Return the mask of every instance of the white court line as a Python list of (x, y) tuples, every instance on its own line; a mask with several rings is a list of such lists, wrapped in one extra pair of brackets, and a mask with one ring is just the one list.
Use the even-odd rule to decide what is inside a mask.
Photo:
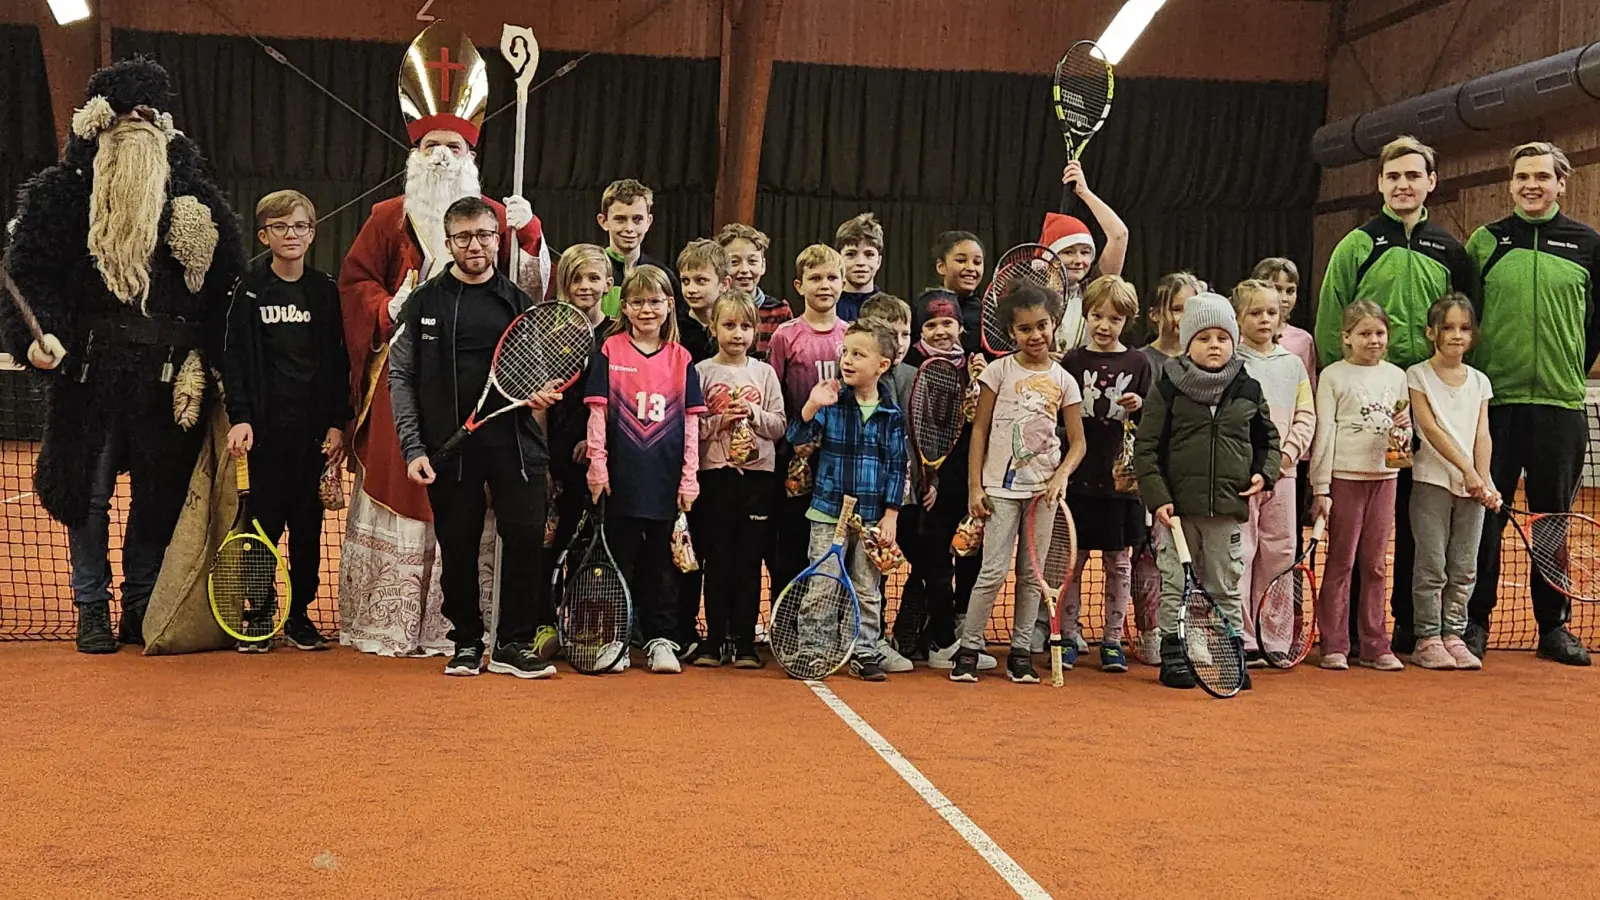
[(25, 492), (0, 500), (0, 504), (8, 504), (20, 501), (29, 497), (34, 496), (34, 492)]
[(866, 743), (937, 813), (1025, 900), (1052, 900), (1051, 895), (890, 743), (841, 699), (820, 681), (806, 681), (807, 686)]

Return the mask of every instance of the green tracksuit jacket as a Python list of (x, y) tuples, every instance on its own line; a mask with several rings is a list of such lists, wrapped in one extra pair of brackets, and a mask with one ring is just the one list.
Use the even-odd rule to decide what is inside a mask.
[(1600, 349), (1600, 316), (1595, 315), (1595, 282), (1600, 269), (1600, 232), (1566, 216), (1557, 210), (1541, 220), (1528, 219), (1519, 212), (1476, 229), (1466, 247), (1482, 276), (1479, 336), (1469, 362), (1488, 376), (1495, 390), (1491, 404), (1535, 404), (1582, 410), (1587, 376)]
[(1385, 206), (1384, 211), (1344, 237), (1334, 249), (1322, 285), (1316, 316), (1315, 339), (1320, 365), (1325, 366), (1342, 358), (1342, 317), (1346, 306), (1359, 299), (1376, 301), (1390, 318), (1387, 360), (1403, 369), (1432, 356), (1432, 348), (1425, 335), (1427, 311), (1436, 300), (1453, 290), (1465, 293), (1478, 303), (1478, 279), (1471, 259), (1456, 238), (1429, 220), (1426, 212), (1408, 236), (1400, 218)]

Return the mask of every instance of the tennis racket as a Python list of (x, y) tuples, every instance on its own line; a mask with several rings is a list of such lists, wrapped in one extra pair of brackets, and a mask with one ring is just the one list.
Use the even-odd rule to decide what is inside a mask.
[(603, 497), (590, 520), (592, 531), (588, 546), (580, 562), (567, 571), (563, 601), (559, 618), (559, 628), (568, 663), (579, 673), (593, 675), (612, 671), (628, 652), (631, 621), (631, 594), (611, 552), (605, 535), (604, 502)]
[[(982, 344), (988, 352), (1001, 355), (1013, 352), (1017, 349), (1006, 324), (999, 321), (998, 302), (1016, 283), (1031, 282), (1048, 288), (1060, 294), (1066, 283), (1065, 273), (1053, 250), (1041, 244), (1028, 243), (1013, 247), (1005, 252), (995, 266), (994, 275), (982, 301), (980, 319)], [(1061, 310), (1052, 310), (1052, 315), (1059, 316)]]
[[(1064, 497), (1051, 504), (1042, 493), (1030, 503), (1026, 524), (1030, 566), (1035, 577), (1043, 586), (1049, 614), (1049, 651), (1051, 659), (1051, 684), (1057, 688), (1063, 685), (1063, 648), (1060, 607), (1062, 595), (1072, 579), (1077, 557), (1077, 538), (1074, 520)], [(1050, 538), (1047, 542), (1035, 540), (1042, 519), (1049, 519)]]
[[(1317, 585), (1315, 573), (1315, 553), (1324, 533), (1326, 520), (1319, 517), (1314, 524), (1311, 537), (1298, 559), (1287, 569), (1272, 579), (1260, 596), (1256, 614), (1256, 641), (1268, 664), (1274, 668), (1285, 669), (1291, 668), (1303, 661), (1316, 641), (1315, 612)], [(1285, 635), (1290, 636), (1286, 651), (1267, 650), (1268, 636), (1280, 639)]]
[(968, 385), (968, 370), (947, 358), (933, 357), (922, 363), (913, 382), (909, 398), (909, 437), (925, 472), (925, 483), (931, 483), (958, 441), (962, 427), (965, 423), (964, 408)]
[(208, 578), (208, 595), (214, 618), (226, 633), (237, 641), (256, 643), (268, 641), (277, 635), (286, 621), (290, 607), (291, 593), (287, 567), (274, 542), (268, 540), (259, 522), (251, 517), (249, 510), (250, 486), (247, 457), (241, 456), (236, 461), (236, 480), (238, 491), (238, 507), (234, 523), (216, 552)]
[(1184, 572), (1183, 598), (1179, 610), (1178, 634), (1186, 663), (1203, 689), (1214, 698), (1225, 699), (1235, 696), (1242, 688), (1246, 674), (1242, 640), (1238, 630), (1227, 618), (1200, 582), (1179, 518), (1172, 515), (1170, 532)]
[(1586, 515), (1574, 513), (1537, 513), (1506, 506), (1532, 562), (1535, 572), (1552, 588), (1571, 599), (1588, 603), (1600, 602), (1600, 547), (1600, 523)]
[[(1078, 160), (1089, 142), (1104, 125), (1110, 114), (1114, 88), (1114, 69), (1095, 41), (1085, 40), (1074, 43), (1057, 64), (1052, 85), (1052, 105), (1066, 148), (1068, 160)], [(1063, 184), (1062, 208), (1064, 212), (1077, 201), (1071, 184)]]
[(832, 542), (827, 551), (787, 585), (774, 602), (770, 613), (769, 640), (774, 657), (791, 677), (806, 680), (820, 680), (834, 673), (848, 661), (859, 637), (860, 615), (856, 593), (848, 577), (844, 552), (848, 523), (854, 513), (856, 498), (845, 496)]
[(1146, 660), (1142, 644), (1149, 639), (1145, 635), (1156, 635), (1158, 631), (1158, 614), (1161, 577), (1155, 554), (1156, 544), (1155, 527), (1147, 512), (1146, 532), (1144, 539), (1135, 546), (1130, 566), (1130, 601), (1133, 608), (1132, 621), (1141, 642), (1139, 656), (1142, 662)]
[[(575, 382), (587, 366), (593, 347), (593, 332), (585, 315), (568, 303), (548, 302), (535, 305), (517, 317), (504, 332), (495, 350), (489, 377), (473, 412), (463, 426), (442, 445), (435, 455), (440, 459), (449, 458), (471, 434), (495, 417), (526, 406), (532, 394), (549, 391), (564, 391)], [(509, 402), (484, 416), (485, 405), (495, 391)]]

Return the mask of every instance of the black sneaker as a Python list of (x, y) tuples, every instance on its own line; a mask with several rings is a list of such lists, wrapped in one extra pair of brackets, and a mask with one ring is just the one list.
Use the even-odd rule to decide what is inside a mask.
[(951, 681), (967, 683), (976, 683), (978, 679), (977, 670), (979, 658), (979, 651), (962, 647), (957, 650), (949, 677)]
[(753, 643), (739, 645), (735, 650), (734, 654), (733, 667), (741, 669), (757, 669), (764, 668), (765, 662), (760, 656)]
[(1183, 657), (1182, 645), (1177, 635), (1166, 635), (1162, 637), (1160, 648), (1161, 660), (1159, 680), (1162, 685), (1177, 689), (1192, 689), (1198, 686), (1193, 672)]
[(1398, 623), (1394, 629), (1391, 640), (1391, 652), (1401, 656), (1414, 654), (1416, 645), (1416, 640), (1414, 628), (1408, 626), (1403, 629)]
[(1265, 654), (1259, 648), (1246, 651), (1246, 668), (1263, 668), (1268, 666), (1268, 662)]
[(1271, 667), (1281, 669), (1287, 667), (1290, 660), (1289, 654), (1280, 651), (1272, 650), (1267, 650), (1265, 656), (1266, 660)]
[(723, 641), (720, 649), (719, 662), (722, 665), (731, 665), (734, 659), (734, 645), (731, 639)]
[(143, 626), (147, 605), (141, 604), (137, 606), (124, 606), (121, 614), (118, 631), (118, 640), (120, 644), (145, 645)]
[(271, 652), (273, 640), (269, 639), (257, 641), (237, 641), (235, 645), (236, 652), (244, 654), (263, 654)]
[[(542, 679), (552, 677), (556, 671), (555, 665), (537, 654), (530, 643), (510, 643), (496, 646), (487, 665), (490, 673), (505, 674), (524, 679)], [(464, 654), (459, 647), (456, 656), (452, 658), (451, 666), (446, 669), (447, 674), (477, 674), (476, 664), (478, 660), (474, 658), (467, 661), (474, 667), (471, 672), (454, 672), (450, 670)], [(467, 648), (468, 652), (475, 648)]]
[(694, 633), (690, 633), (679, 645), (677, 656), (680, 662), (686, 662), (696, 659), (700, 648), (704, 645), (709, 649), (707, 642)]
[(1487, 651), (1488, 631), (1486, 626), (1473, 622), (1468, 622), (1463, 634), (1463, 640), (1472, 654), (1482, 660), (1485, 656)]
[(1247, 667), (1247, 670), (1244, 672), (1240, 689), (1242, 691), (1247, 691), (1252, 690), (1252, 680)]
[(484, 649), (481, 645), (473, 644), (458, 645), (444, 669), (445, 675), (460, 676), (476, 676), (480, 674)]
[(77, 605), (78, 627), (76, 641), (77, 652), (87, 654), (112, 654), (117, 652), (118, 644), (112, 633), (108, 602), (100, 602), (81, 604)]
[(880, 660), (870, 657), (856, 657), (851, 660), (850, 667), (851, 674), (864, 681), (873, 682), (882, 682), (887, 680), (887, 674), (884, 670)]
[(283, 632), (286, 641), (292, 646), (303, 651), (324, 651), (328, 649), (325, 639), (316, 628), (309, 618), (292, 617), (286, 622)]
[(1040, 680), (1030, 654), (1014, 650), (1007, 656), (1007, 669), (1011, 682), (1021, 684), (1037, 684)]
[(695, 667), (714, 668), (723, 666), (722, 652), (707, 643), (703, 643), (694, 655), (692, 663)]
[(1576, 636), (1563, 626), (1544, 633), (1540, 638), (1537, 650), (1537, 657), (1572, 666), (1591, 666), (1590, 656)]

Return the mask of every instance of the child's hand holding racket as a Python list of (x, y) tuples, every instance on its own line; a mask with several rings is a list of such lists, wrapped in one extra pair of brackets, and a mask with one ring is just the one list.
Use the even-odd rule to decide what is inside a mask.
[(1169, 503), (1161, 506), (1156, 509), (1154, 515), (1156, 520), (1166, 528), (1171, 529), (1172, 525), (1172, 520), (1175, 510), (1173, 504)]
[(1059, 503), (1067, 488), (1068, 476), (1065, 466), (1058, 468), (1056, 473), (1047, 484), (1044, 496), (1047, 503), (1052, 506)]
[(1062, 184), (1070, 187), (1077, 196), (1081, 198), (1092, 193), (1088, 188), (1082, 166), (1078, 159), (1070, 159), (1063, 170)]

